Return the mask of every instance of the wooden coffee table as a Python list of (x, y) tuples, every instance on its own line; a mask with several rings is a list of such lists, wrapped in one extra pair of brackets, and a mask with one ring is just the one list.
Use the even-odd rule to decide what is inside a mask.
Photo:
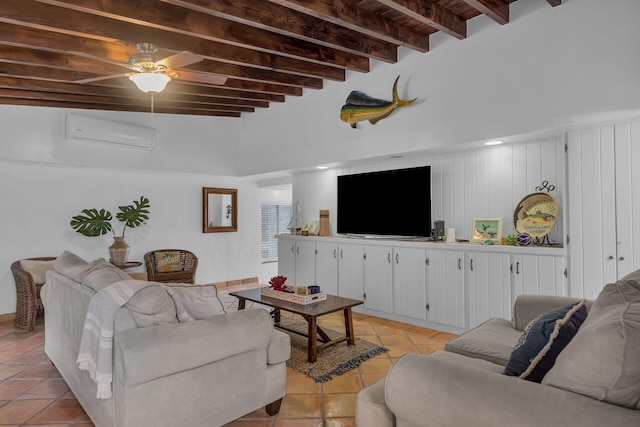
[[(308, 322), (308, 361), (312, 363), (317, 361), (318, 352), (336, 344), (347, 341), (347, 345), (355, 345), (355, 340), (351, 308), (364, 303), (360, 300), (356, 300), (332, 295), (328, 295), (326, 300), (306, 305), (298, 304), (261, 295), (260, 288), (234, 292), (229, 294), (238, 298), (238, 310), (244, 309), (247, 300), (274, 308), (273, 314), (276, 325), (281, 328), (296, 333), (298, 332), (279, 325), (281, 310), (301, 315)], [(317, 325), (317, 317), (343, 310), (345, 329), (345, 336), (333, 340)], [(318, 345), (318, 335), (324, 344)]]

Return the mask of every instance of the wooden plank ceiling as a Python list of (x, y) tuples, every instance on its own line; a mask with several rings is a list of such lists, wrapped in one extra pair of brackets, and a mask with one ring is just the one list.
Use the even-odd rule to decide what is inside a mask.
[[(185, 50), (197, 55), (196, 62), (176, 68), (177, 75), (162, 92), (154, 96), (154, 112), (162, 113), (237, 117), (285, 100), (287, 96), (302, 96), (304, 89), (322, 89), (324, 80), (345, 81), (346, 70), (368, 73), (371, 58), (391, 63), (397, 62), (397, 47), (401, 46), (428, 54), (430, 34), (440, 31), (458, 39), (467, 38), (467, 21), (483, 13), (500, 25), (509, 23), (509, 4), (517, 0), (59, 0), (1, 0), (0, 8), (0, 104), (145, 112), (151, 111), (151, 96), (137, 89), (125, 74), (136, 72), (124, 66), (137, 52), (136, 43), (154, 43), (158, 48), (157, 59), (163, 59)], [(562, 0), (547, 0), (551, 6), (559, 6)], [(211, 84), (210, 80), (223, 80), (225, 84)]]

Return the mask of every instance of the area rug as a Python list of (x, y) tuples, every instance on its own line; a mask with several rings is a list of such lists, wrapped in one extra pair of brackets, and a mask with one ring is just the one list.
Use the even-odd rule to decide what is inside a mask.
[[(356, 337), (354, 346), (347, 346), (346, 341), (325, 349), (318, 353), (317, 362), (313, 363), (308, 363), (308, 341), (307, 337), (286, 330), (280, 329), (291, 337), (291, 358), (286, 362), (287, 366), (311, 377), (318, 383), (330, 381), (334, 375), (341, 375), (358, 367), (361, 363), (387, 351), (388, 349)], [(280, 324), (286, 327), (307, 334), (307, 321), (282, 317)], [(331, 339), (345, 335), (322, 326), (322, 328)]]

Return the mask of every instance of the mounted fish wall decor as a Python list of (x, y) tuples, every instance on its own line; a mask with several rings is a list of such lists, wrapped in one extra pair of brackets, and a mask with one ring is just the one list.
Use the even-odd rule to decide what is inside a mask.
[(351, 125), (352, 128), (356, 128), (358, 122), (364, 121), (368, 120), (373, 126), (379, 121), (389, 116), (395, 109), (410, 105), (418, 99), (416, 98), (406, 101), (400, 99), (397, 92), (398, 76), (395, 81), (393, 87), (393, 101), (388, 101), (372, 98), (358, 91), (352, 91), (347, 98), (346, 103), (341, 110), (340, 116), (341, 120)]

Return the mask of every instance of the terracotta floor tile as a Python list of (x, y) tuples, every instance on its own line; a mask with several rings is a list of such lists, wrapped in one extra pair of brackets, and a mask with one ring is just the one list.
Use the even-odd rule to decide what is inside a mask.
[(49, 423), (65, 423), (73, 422), (80, 418), (84, 414), (84, 410), (76, 400), (57, 400), (30, 420), (30, 423), (36, 424)]
[(362, 381), (365, 388), (375, 383), (381, 379), (386, 377), (386, 375), (384, 374), (361, 374)]
[(321, 383), (316, 383), (314, 379), (303, 375), (292, 375), (287, 377), (287, 381), (286, 390), (287, 394), (316, 394), (321, 393), (322, 387)]
[(54, 398), (60, 398), (70, 390), (66, 383), (63, 379), (49, 379), (42, 382), (25, 393), (20, 395), (19, 399), (31, 399)]
[(30, 365), (10, 365), (4, 364), (0, 366), (0, 381), (13, 377), (19, 374), (25, 370), (33, 366)]
[(412, 345), (406, 345), (404, 346), (386, 346), (389, 350), (388, 355), (393, 358), (398, 358), (405, 354), (410, 353), (415, 354), (419, 354), (420, 352), (416, 346)]
[(378, 345), (382, 345), (382, 342), (379, 336), (374, 334), (375, 335), (362, 335), (356, 334), (357, 337), (363, 339), (367, 341)]
[(24, 379), (31, 378), (47, 378), (55, 376), (59, 376), (57, 369), (53, 365), (49, 364), (43, 365), (36, 365), (30, 366), (23, 370), (20, 374), (16, 375), (16, 378)]
[(37, 385), (42, 381), (37, 379), (35, 380), (8, 380), (0, 383), (0, 399), (3, 400), (7, 399), (7, 400), (16, 398)]
[(277, 419), (282, 418), (321, 418), (321, 395), (313, 395), (297, 394), (295, 395), (287, 395), (284, 397), (280, 411), (276, 416)]
[(441, 332), (436, 330), (425, 328), (415, 326), (405, 331), (411, 334), (420, 335), (430, 337), (437, 335), (437, 334)]
[(435, 340), (445, 343), (457, 337), (458, 337), (458, 335), (447, 333), (442, 332), (437, 334), (432, 338)]
[(24, 341), (15, 341), (10, 345), (3, 348), (3, 351), (26, 351), (33, 350), (43, 345), (39, 342), (26, 340)]
[(240, 419), (242, 420), (237, 420), (227, 424), (225, 424), (225, 427), (270, 427), (274, 424), (272, 420), (244, 420)]
[[(15, 357), (11, 359), (6, 362), (8, 364), (38, 364), (45, 360), (48, 360), (46, 354), (42, 352), (36, 351), (30, 351), (26, 352), (21, 352)], [(11, 351), (6, 353), (12, 353)], [(4, 353), (0, 353), (0, 356)]]
[(322, 384), (322, 389), (325, 394), (330, 393), (356, 393), (360, 391), (363, 387), (362, 382), (360, 375), (342, 375), (340, 376), (334, 376), (332, 380), (328, 382)]
[(422, 354), (426, 355), (434, 352), (435, 351), (444, 350), (444, 344), (439, 344), (441, 345), (418, 345), (416, 346), (421, 354)]
[(408, 334), (407, 336), (411, 341), (414, 344), (441, 344), (441, 342), (437, 340), (435, 340), (431, 337), (421, 335), (413, 334)]
[(360, 373), (373, 374), (386, 374), (391, 367), (392, 363), (388, 358), (386, 359), (372, 359), (361, 364), (359, 368)]
[(325, 427), (356, 427), (355, 418), (330, 418), (326, 420), (326, 422)]
[(24, 352), (20, 351), (0, 351), (0, 363), (5, 363), (10, 360), (20, 356), (24, 354)]
[(323, 423), (322, 419), (276, 419), (274, 427), (323, 427)]
[(412, 341), (405, 335), (401, 335), (395, 334), (393, 335), (379, 335), (382, 342), (385, 346), (398, 345), (413, 345)]
[(2, 406), (2, 410), (0, 412), (0, 425), (17, 423), (20, 424), (27, 422), (31, 418), (53, 402), (53, 400), (13, 400)]
[(324, 397), (324, 413), (326, 418), (341, 417), (355, 417), (355, 405), (357, 393), (346, 393), (344, 394), (326, 394)]

